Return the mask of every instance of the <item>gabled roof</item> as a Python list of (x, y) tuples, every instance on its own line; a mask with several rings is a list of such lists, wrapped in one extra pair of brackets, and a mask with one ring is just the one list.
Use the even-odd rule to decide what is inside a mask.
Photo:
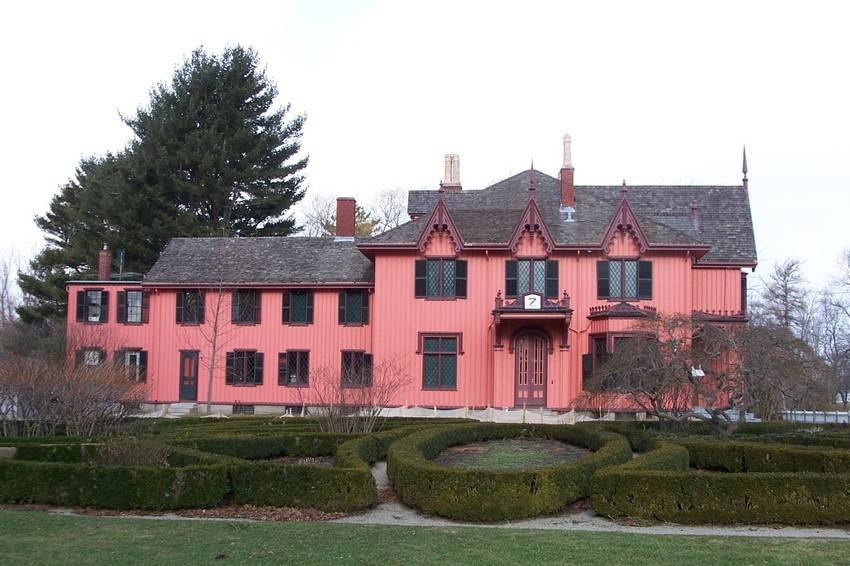
[(220, 283), (231, 284), (367, 284), (374, 282), (373, 263), (358, 250), (354, 241), (337, 241), (328, 237), (241, 237), (237, 238), (173, 238), (145, 277), (144, 285), (192, 284), (205, 285)]
[[(723, 263), (750, 265), (756, 263), (756, 251), (747, 189), (743, 186), (628, 186), (629, 205), (650, 245), (657, 247), (711, 247), (698, 263)], [(527, 203), (529, 171), (524, 171), (481, 190), (468, 190), (444, 195), (445, 202), (467, 245), (507, 245)], [(621, 186), (576, 186), (575, 222), (564, 222), (560, 215), (560, 180), (535, 170), (536, 198), (541, 215), (558, 246), (599, 248), (621, 201)], [(414, 244), (416, 231), (411, 225), (422, 219), (418, 219), (364, 242), (365, 246)], [(415, 215), (430, 214), (437, 200), (437, 190), (419, 190), (409, 192), (408, 213)], [(697, 206), (696, 219), (691, 216), (691, 203)]]
[[(445, 233), (450, 239), (456, 252), (460, 252), (463, 246), (463, 238), (456, 226), (447, 208), (443, 199), (438, 199), (438, 202), (428, 220), (423, 228), (417, 243), (418, 251), (425, 252), (428, 245), (435, 233)], [(439, 194), (444, 194), (441, 190)]]

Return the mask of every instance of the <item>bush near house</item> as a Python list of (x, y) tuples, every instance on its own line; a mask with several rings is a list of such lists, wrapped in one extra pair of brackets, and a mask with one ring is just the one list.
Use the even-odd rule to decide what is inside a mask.
[[(617, 434), (593, 428), (559, 425), (465, 424), (429, 429), (412, 434), (392, 444), (388, 452), (388, 472), (396, 492), (405, 503), (424, 512), (451, 518), (474, 521), (495, 521), (515, 519), (559, 511), (570, 503), (589, 495), (591, 477), (597, 469), (627, 461), (631, 458), (631, 449), (626, 439)], [(595, 452), (576, 463), (530, 470), (512, 471), (471, 470), (437, 466), (431, 460), (449, 446), (489, 440), (516, 438), (522, 436), (547, 438), (587, 447)]]

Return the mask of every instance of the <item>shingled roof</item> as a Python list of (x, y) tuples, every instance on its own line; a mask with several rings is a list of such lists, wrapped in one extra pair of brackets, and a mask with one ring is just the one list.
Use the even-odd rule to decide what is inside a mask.
[[(660, 246), (710, 246), (710, 250), (700, 259), (702, 263), (754, 264), (757, 260), (747, 189), (742, 186), (628, 186), (629, 202), (650, 244)], [(465, 244), (507, 244), (527, 203), (530, 171), (524, 171), (481, 190), (444, 193), (444, 199)], [(563, 222), (560, 216), (560, 180), (539, 171), (534, 171), (538, 206), (550, 232), (558, 245), (599, 246), (622, 197), (620, 186), (576, 186), (575, 222)], [(412, 244), (416, 242), (438, 198), (438, 191), (430, 190), (409, 191), (408, 212), (421, 217), (397, 228), (363, 242), (363, 246)], [(691, 202), (697, 205), (696, 219), (691, 216)]]
[(241, 238), (173, 238), (144, 279), (145, 284), (281, 284), (360, 284), (374, 282), (373, 264), (357, 248), (354, 241), (339, 241), (326, 237), (267, 237)]

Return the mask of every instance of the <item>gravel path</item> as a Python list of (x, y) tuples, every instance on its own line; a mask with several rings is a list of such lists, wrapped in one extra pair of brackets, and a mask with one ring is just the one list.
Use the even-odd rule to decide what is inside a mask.
[[(361, 514), (352, 515), (332, 521), (340, 523), (418, 526), (426, 527), (471, 526), (491, 528), (509, 528), (578, 531), (635, 533), (659, 535), (730, 536), (782, 538), (829, 538), (850, 539), (850, 531), (841, 529), (755, 526), (688, 526), (672, 524), (664, 524), (645, 526), (635, 526), (622, 524), (600, 517), (591, 511), (569, 512), (559, 515), (492, 524), (467, 523), (424, 515), (396, 501), (380, 504)], [(386, 470), (386, 463), (379, 462), (372, 468), (378, 489), (391, 486)]]

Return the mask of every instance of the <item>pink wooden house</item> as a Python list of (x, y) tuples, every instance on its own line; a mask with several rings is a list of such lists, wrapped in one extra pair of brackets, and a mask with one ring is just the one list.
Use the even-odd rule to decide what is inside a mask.
[[(563, 165), (557, 178), (530, 169), (481, 190), (464, 190), (460, 185), (457, 156), (447, 156), (445, 179), (438, 190), (410, 191), (408, 205), (411, 222), (369, 239), (354, 239), (354, 199), (337, 199), (337, 237), (174, 238), (141, 282), (112, 278), (110, 252), (102, 251), (98, 280), (70, 282), (68, 330), (78, 364), (116, 360), (146, 384), (148, 404), (206, 403), (211, 351), (217, 352), (211, 399), (216, 411), (244, 408), (271, 411), (313, 402), (311, 377), (320, 369), (351, 386), (384, 360), (395, 360), (410, 378), (390, 403), (397, 406), (504, 408), (539, 407), (560, 411), (573, 408), (598, 357), (615, 349), (638, 319), (652, 312), (698, 314), (730, 324), (746, 321), (746, 270), (756, 267), (756, 257), (745, 170), (741, 186), (575, 186), (569, 137), (565, 136)], [(211, 337), (221, 337), (213, 350)]]

